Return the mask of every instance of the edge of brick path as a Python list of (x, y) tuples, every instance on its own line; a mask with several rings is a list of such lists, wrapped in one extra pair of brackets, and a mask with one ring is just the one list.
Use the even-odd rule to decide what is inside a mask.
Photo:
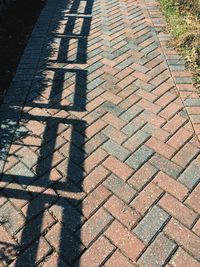
[(182, 56), (171, 46), (169, 44), (172, 39), (169, 33), (168, 33), (163, 30), (167, 28), (167, 23), (162, 12), (161, 7), (159, 1), (155, 0), (149, 1), (144, 0), (144, 5), (146, 5), (147, 11), (151, 22), (157, 34), (156, 33), (162, 51), (167, 63), (173, 80), (176, 88), (185, 107), (194, 130), (200, 143), (200, 98), (194, 85), (192, 81), (192, 73), (186, 70), (185, 63), (186, 63)]
[(5, 95), (1, 106), (0, 107), (0, 143), (2, 147), (0, 149), (0, 176), (1, 176), (6, 161), (7, 155), (20, 119), (21, 112), (25, 103), (27, 97), (32, 84), (33, 79), (38, 67), (40, 57), (46, 37), (46, 33), (47, 31), (53, 15), (59, 4), (59, 0), (55, 1), (51, 0), (46, 0), (46, 3), (41, 12), (38, 18), (30, 37), (22, 55), (15, 74), (10, 86), (7, 91)]
[[(37, 69), (45, 38), (45, 33), (46, 33), (55, 10), (59, 6), (59, 1), (47, 0), (46, 4), (43, 9), (34, 27), (33, 31), (19, 63), (15, 76), (10, 86), (7, 91), (0, 109), (0, 143), (2, 144), (0, 160), (0, 172), (2, 172), (11, 143), (19, 122), (21, 111), (23, 108), (24, 104), (32, 83), (33, 78)], [(158, 0), (148, 1), (144, 0), (144, 5), (148, 14), (150, 22), (157, 36), (161, 49), (169, 67), (176, 88), (185, 107), (194, 130), (200, 142), (200, 99), (192, 82), (192, 74), (185, 69), (185, 63), (183, 59), (175, 49), (168, 46), (169, 42), (171, 39), (170, 34), (163, 32), (167, 25), (166, 21), (163, 15)]]

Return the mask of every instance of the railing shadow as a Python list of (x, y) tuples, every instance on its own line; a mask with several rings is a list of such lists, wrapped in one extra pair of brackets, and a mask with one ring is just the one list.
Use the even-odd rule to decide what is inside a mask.
[[(57, 244), (51, 243), (48, 234), (51, 230), (47, 233), (47, 239), (59, 255), (58, 267), (63, 266), (63, 260), (67, 264), (79, 266), (79, 257), (85, 248), (81, 242), (80, 226), (85, 218), (81, 214), (81, 198), (75, 196), (83, 193), (82, 185), (84, 177), (84, 162), (85, 154), (84, 149), (86, 122), (82, 120), (71, 118), (70, 111), (82, 112), (85, 110), (87, 93), (87, 71), (77, 67), (78, 65), (87, 63), (87, 40), (90, 30), (93, 0), (74, 0), (61, 8), (56, 14), (58, 21), (52, 24), (52, 33), (48, 39), (50, 47), (56, 38), (59, 44), (54, 52), (54, 56), (50, 58), (51, 49), (47, 48), (45, 58), (41, 58), (41, 66), (33, 82), (23, 110), (17, 113), (16, 119), (13, 128), (8, 125), (4, 132), (5, 136), (13, 133), (8, 145), (13, 144), (23, 147), (34, 148), (34, 152), (37, 157), (36, 161), (31, 165), (32, 160), (30, 155), (21, 154), (22, 160), (18, 156), (16, 151), (12, 152), (7, 156), (15, 156), (25, 168), (18, 169), (18, 163), (12, 168), (5, 171), (1, 174), (1, 182), (10, 182), (10, 176), (14, 177), (11, 183), (22, 186), (18, 188), (0, 187), (5, 198), (16, 200), (29, 200), (26, 211), (26, 221), (20, 239), (20, 250), (13, 266), (18, 267), (36, 266), (38, 262), (38, 251), (45, 211), (57, 206), (61, 208), (62, 214), (58, 216), (52, 211), (56, 221), (52, 228), (61, 227), (59, 236), (51, 237), (58, 240)], [(43, 128), (43, 132), (36, 128), (29, 130), (28, 125), (34, 125), (35, 122)], [(56, 179), (51, 179), (52, 168), (56, 170), (60, 176)], [(59, 34), (59, 21), (66, 21), (61, 34)], [(59, 64), (75, 64), (73, 68), (61, 67)], [(37, 225), (31, 230), (31, 222), (37, 217)], [(9, 263), (10, 259), (6, 254), (1, 256), (5, 262)], [(70, 133), (67, 140), (63, 135), (70, 128)], [(13, 105), (9, 105), (8, 109), (13, 115)], [(22, 120), (25, 131), (21, 130), (20, 125)], [(46, 72), (52, 74), (50, 79), (46, 77)], [(27, 191), (31, 197), (31, 201), (27, 195)], [(9, 142), (5, 139), (5, 146)], [(62, 125), (63, 132), (59, 130)], [(27, 144), (25, 138), (29, 138)], [(41, 141), (36, 142), (36, 138)]]

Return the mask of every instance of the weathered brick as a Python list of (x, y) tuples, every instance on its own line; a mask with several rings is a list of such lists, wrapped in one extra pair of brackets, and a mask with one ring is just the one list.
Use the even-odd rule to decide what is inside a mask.
[(194, 226), (192, 230), (200, 237), (200, 219), (198, 219), (198, 220)]
[(125, 122), (121, 119), (109, 113), (108, 113), (102, 117), (102, 121), (103, 120), (117, 129), (121, 129), (125, 124)]
[(139, 119), (141, 118), (137, 118), (135, 119), (128, 124), (123, 128), (122, 127), (122, 132), (129, 136), (131, 136), (135, 133), (145, 124), (145, 120)]
[(160, 170), (164, 172), (170, 176), (175, 179), (177, 179), (177, 176), (181, 173), (182, 169), (182, 168), (177, 165), (166, 158), (160, 155), (156, 154), (150, 159), (150, 163), (154, 166)]
[(171, 133), (172, 134), (176, 132), (180, 127), (184, 125), (187, 120), (187, 119), (180, 116), (181, 115), (176, 114), (172, 119), (165, 124), (162, 128), (163, 129)]
[(134, 261), (138, 258), (142, 251), (144, 247), (144, 244), (136, 237), (132, 234), (124, 227), (119, 223), (116, 221), (112, 223), (112, 224), (108, 229), (105, 234), (112, 242), (115, 246), (116, 246), (129, 258)]
[(145, 146), (142, 146), (131, 155), (125, 162), (131, 167), (136, 170), (142, 165), (146, 162), (147, 162), (149, 158), (153, 155), (154, 151), (151, 149)]
[(134, 266), (132, 262), (133, 261), (131, 261), (124, 256), (118, 249), (117, 252), (116, 250), (107, 262), (106, 262), (104, 266), (107, 267), (123, 266), (130, 267)]
[(199, 172), (200, 166), (200, 158), (194, 160), (184, 171), (180, 176), (178, 179), (183, 184), (190, 189), (193, 189), (195, 185), (199, 182), (200, 178)]
[(122, 146), (111, 140), (110, 140), (106, 142), (103, 146), (104, 149), (110, 154), (122, 161), (123, 161), (129, 156), (131, 152), (130, 151), (126, 149)]
[(179, 248), (176, 253), (172, 258), (169, 263), (171, 265), (169, 266), (178, 267), (189, 267), (187, 266), (194, 267), (199, 267), (200, 265), (200, 263), (192, 257), (186, 252), (181, 248)]
[(200, 183), (191, 193), (188, 197), (186, 201), (185, 202), (186, 204), (199, 214), (200, 214)]
[(188, 193), (188, 189), (182, 184), (172, 178), (166, 174), (162, 172), (159, 172), (157, 176), (154, 178), (153, 182), (160, 187), (165, 191), (166, 191), (171, 194), (175, 197), (179, 199), (179, 200), (183, 200), (186, 196)]
[(128, 228), (131, 229), (136, 223), (140, 217), (140, 215), (133, 209), (132, 209), (122, 201), (118, 198), (116, 196), (112, 196), (104, 205), (104, 206), (112, 215), (114, 217), (117, 219)]
[[(196, 157), (196, 156), (199, 152), (199, 149), (195, 146), (191, 145), (193, 144), (187, 143), (186, 144), (179, 152), (178, 150), (178, 152), (172, 159), (172, 161), (176, 163), (178, 165), (182, 167), (186, 167), (186, 166), (192, 159)], [(187, 157), (185, 156), (187, 153)]]
[(190, 253), (198, 260), (200, 259), (200, 253), (199, 249), (200, 245), (200, 238), (184, 226), (174, 219), (171, 219), (169, 223), (167, 225), (164, 230), (168, 236), (174, 240), (175, 240), (176, 243), (181, 246), (187, 251)]
[(82, 227), (81, 230), (81, 236), (79, 237), (79, 231), (77, 234), (79, 238), (80, 238), (82, 243), (87, 247), (93, 242), (95, 238), (97, 238), (104, 229), (112, 222), (113, 218), (109, 213), (102, 208), (101, 208), (88, 220), (86, 222)]
[(129, 203), (134, 196), (135, 196), (136, 192), (130, 185), (126, 184), (123, 180), (119, 178), (114, 175), (112, 175), (108, 177), (103, 184), (104, 184), (105, 188), (106, 187), (117, 196), (127, 203)]
[(111, 156), (110, 157), (106, 159), (103, 163), (103, 165), (113, 173), (123, 180), (127, 180), (127, 179), (134, 171), (134, 170), (124, 163), (115, 158)]
[(90, 246), (82, 255), (79, 260), (77, 264), (81, 267), (88, 267), (99, 266), (111, 255), (115, 248), (105, 237), (101, 237)]
[(173, 197), (168, 194), (165, 194), (161, 199), (158, 204), (167, 212), (173, 216), (175, 218), (184, 224), (188, 227), (190, 227), (193, 223), (197, 217), (197, 213), (196, 215), (195, 213)]
[(177, 149), (177, 150), (179, 149), (192, 137), (193, 133), (188, 131), (183, 128), (181, 128), (178, 132), (173, 135), (167, 142), (167, 144), (168, 144), (173, 147)]
[(111, 192), (107, 190), (104, 186), (100, 185), (85, 198), (82, 202), (80, 207), (81, 211), (86, 218), (88, 218), (102, 205), (111, 194)]
[(146, 146), (150, 148), (156, 152), (169, 159), (170, 159), (175, 152), (176, 150), (171, 146), (153, 137), (151, 137), (145, 144)]
[(154, 176), (158, 171), (156, 168), (147, 162), (140, 168), (136, 171), (128, 181), (128, 183), (134, 186), (134, 188), (135, 188), (140, 191), (144, 185), (145, 186), (149, 181), (151, 181)]
[(101, 132), (105, 135), (105, 136), (109, 138), (120, 145), (126, 140), (128, 136), (125, 134), (120, 130), (115, 129), (113, 126), (109, 125)]
[(133, 232), (146, 244), (148, 244), (152, 239), (163, 227), (166, 223), (170, 216), (164, 211), (158, 207), (156, 206), (154, 206), (145, 216), (134, 229)]
[(131, 206), (136, 209), (139, 213), (143, 215), (155, 202), (159, 199), (163, 192), (160, 188), (156, 187), (153, 183), (149, 183), (138, 196), (131, 202)]
[(84, 171), (85, 169), (86, 173), (88, 173), (104, 160), (107, 156), (107, 153), (101, 148), (99, 148), (95, 151), (84, 160)]
[(156, 267), (165, 266), (165, 264), (167, 260), (173, 252), (174, 251), (176, 247), (175, 243), (174, 243), (164, 235), (162, 234), (161, 233), (147, 249), (139, 260), (138, 262), (139, 266), (154, 266)]
[(101, 165), (99, 165), (84, 178), (83, 183), (83, 188), (86, 193), (88, 193), (92, 191), (95, 188), (108, 176), (109, 172)]
[(138, 131), (124, 143), (123, 142), (123, 146), (130, 150), (132, 152), (134, 152), (136, 150), (149, 139), (150, 135), (149, 134), (144, 132), (141, 130)]

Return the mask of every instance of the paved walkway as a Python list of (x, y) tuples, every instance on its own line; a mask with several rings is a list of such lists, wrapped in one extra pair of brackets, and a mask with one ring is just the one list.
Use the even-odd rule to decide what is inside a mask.
[(165, 24), (156, 1), (112, 0), (48, 0), (46, 5), (36, 25), (31, 38), (19, 65), (18, 70), (1, 108), (1, 127), (0, 238), (0, 266), (13, 266), (22, 267), (41, 266), (45, 267), (78, 266), (83, 267), (112, 266), (127, 267), (131, 266), (152, 267), (156, 266), (181, 267), (200, 267), (200, 196), (200, 146), (199, 142), (200, 126), (200, 101), (192, 86), (190, 74), (184, 71), (184, 61), (171, 49), (167, 47), (169, 36), (162, 31)]

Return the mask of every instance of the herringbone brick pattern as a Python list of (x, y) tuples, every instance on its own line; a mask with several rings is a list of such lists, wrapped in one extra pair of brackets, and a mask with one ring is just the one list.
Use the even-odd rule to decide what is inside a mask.
[(199, 176), (200, 164), (200, 152), (199, 135), (200, 115), (199, 111), (200, 101), (192, 86), (190, 74), (184, 71), (184, 62), (176, 53), (167, 46), (168, 36), (163, 31), (165, 24), (156, 1), (130, 0), (48, 0), (46, 5), (36, 25), (31, 38), (22, 58), (15, 77), (1, 108), (2, 145), (0, 195), (0, 266), (15, 266), (19, 267), (44, 266), (54, 267), (69, 266), (92, 267), (131, 266), (152, 267), (156, 266), (183, 267), (200, 267), (200, 197)]

